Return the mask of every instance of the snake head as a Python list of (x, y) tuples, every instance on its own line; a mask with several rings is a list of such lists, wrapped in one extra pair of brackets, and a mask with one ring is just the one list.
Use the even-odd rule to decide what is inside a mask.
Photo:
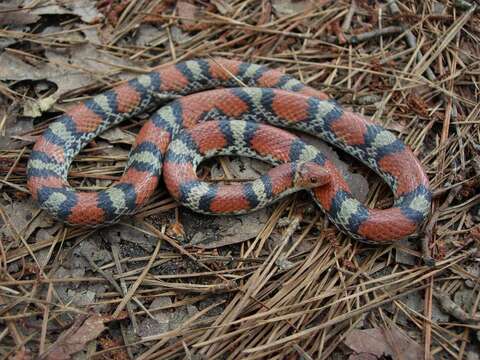
[(312, 162), (302, 162), (298, 164), (295, 172), (294, 181), (294, 185), (299, 188), (306, 189), (310, 189), (325, 185), (330, 182), (331, 176), (329, 172), (323, 167), (316, 163)]

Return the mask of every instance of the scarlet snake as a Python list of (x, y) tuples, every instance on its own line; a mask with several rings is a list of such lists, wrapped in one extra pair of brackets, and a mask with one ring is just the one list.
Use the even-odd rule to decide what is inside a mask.
[[(336, 225), (350, 236), (367, 242), (380, 243), (402, 239), (414, 233), (429, 213), (431, 197), (427, 178), (419, 162), (406, 145), (385, 128), (341, 107), (324, 93), (304, 85), (297, 80), (276, 70), (257, 65), (224, 59), (188, 60), (138, 77), (75, 106), (48, 127), (36, 143), (30, 156), (27, 172), (28, 188), (41, 207), (57, 218), (70, 224), (94, 226), (117, 221), (120, 216), (132, 213), (145, 204), (156, 188), (160, 179), (163, 159), (171, 140), (184, 128), (190, 128), (207, 119), (236, 119), (258, 122), (266, 121), (273, 125), (297, 129), (321, 138), (354, 156), (379, 174), (392, 189), (395, 199), (394, 206), (388, 209), (369, 209), (353, 198), (346, 183), (329, 160), (324, 159), (323, 166), (331, 172), (332, 182), (313, 190), (317, 202)], [(69, 186), (67, 180), (68, 169), (73, 159), (85, 145), (106, 129), (127, 119), (146, 111), (167, 96), (187, 95), (162, 106), (141, 129), (130, 154), (127, 167), (120, 181), (101, 192), (79, 192)], [(292, 144), (289, 156), (293, 160), (302, 158), (303, 148)], [(246, 139), (247, 145), (252, 145), (252, 138)], [(254, 87), (237, 88), (241, 84)], [(244, 207), (250, 206), (247, 199)]]

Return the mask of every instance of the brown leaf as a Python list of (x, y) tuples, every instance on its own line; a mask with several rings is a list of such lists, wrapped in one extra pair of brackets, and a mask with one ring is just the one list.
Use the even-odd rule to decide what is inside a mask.
[(310, 0), (301, 0), (297, 1), (293, 0), (272, 0), (272, 6), (276, 13), (280, 16), (288, 16), (303, 12), (310, 10), (315, 6), (321, 6), (326, 1), (322, 1), (318, 3)]
[(383, 124), (384, 127), (388, 130), (400, 133), (403, 133), (405, 130), (405, 124), (400, 120), (395, 120), (393, 121), (392, 121), (387, 124)]
[(33, 14), (27, 10), (23, 10), (18, 7), (15, 3), (19, 2), (12, 2), (11, 4), (7, 5), (0, 4), (0, 25), (18, 25), (31, 24), (37, 22), (41, 17)]
[[(52, 219), (46, 214), (41, 214), (35, 217), (35, 213), (38, 212), (38, 207), (32, 199), (29, 199), (24, 201), (16, 201), (4, 207), (4, 210), (7, 215), (12, 228), (8, 227), (0, 228), (0, 237), (4, 235), (9, 238), (15, 238), (14, 232), (17, 231), (22, 234), (27, 240), (38, 228), (49, 228), (52, 224)], [(2, 220), (0, 220), (0, 224), (3, 224)]]
[[(69, 92), (91, 84), (97, 82), (104, 74), (118, 71), (118, 67), (127, 66), (135, 66), (133, 62), (106, 53), (101, 51), (95, 46), (91, 44), (84, 44), (84, 45), (72, 47), (67, 51), (58, 51), (58, 49), (50, 49), (46, 50), (45, 55), (49, 62), (43, 61), (32, 63), (26, 61), (30, 59), (20, 57), (16, 54), (6, 52), (0, 53), (0, 81), (13, 80), (13, 81), (32, 80), (47, 80), (54, 83), (57, 87), (57, 91), (54, 95), (59, 97)], [(120, 74), (119, 78), (130, 78), (131, 74)], [(73, 66), (58, 66), (57, 63), (68, 63)]]
[(97, 338), (106, 328), (104, 324), (110, 318), (98, 315), (93, 315), (84, 320), (86, 316), (80, 316), (70, 328), (64, 332), (50, 348), (43, 354), (42, 359), (53, 360), (71, 359), (71, 355), (85, 348), (87, 343)]
[(112, 144), (118, 143), (122, 143), (126, 144), (133, 145), (135, 141), (135, 136), (128, 132), (124, 131), (117, 127), (108, 130), (101, 134), (99, 137), (103, 139), (107, 140)]
[(388, 355), (398, 359), (398, 354), (402, 354), (404, 360), (415, 360), (424, 358), (422, 347), (415, 342), (405, 334), (397, 327), (394, 324), (391, 329), (381, 328), (376, 328), (361, 330), (355, 330), (351, 331), (344, 341), (345, 345), (358, 354), (362, 354), (363, 357), (351, 358), (354, 359), (370, 359), (363, 354), (371, 354), (378, 358), (384, 355)]
[(185, 30), (199, 30), (208, 28), (208, 24), (202, 23), (198, 21), (200, 16), (200, 9), (196, 6), (185, 1), (179, 1), (177, 4), (177, 9), (178, 15), (181, 19), (181, 24), (182, 24), (181, 28)]
[(410, 110), (423, 117), (428, 117), (428, 111), (429, 107), (425, 100), (423, 100), (420, 96), (416, 95), (418, 94), (410, 93), (407, 98), (407, 105), (410, 109)]
[(156, 5), (154, 7), (148, 15), (145, 15), (144, 20), (143, 18), (143, 23), (152, 23), (152, 24), (165, 22), (165, 19), (160, 16), (160, 15), (164, 14), (169, 7), (171, 7), (171, 5), (175, 4), (175, 0), (165, 0), (160, 2)]
[(54, 0), (42, 6), (38, 6), (28, 12), (35, 15), (50, 15), (71, 14), (79, 16), (82, 21), (86, 23), (92, 24), (98, 22), (103, 16), (98, 10), (95, 5), (95, 0), (76, 0), (62, 1)]
[(0, 149), (6, 150), (9, 149), (16, 149), (21, 148), (31, 141), (31, 139), (23, 139), (24, 134), (32, 130), (33, 128), (33, 121), (30, 119), (24, 119), (18, 118), (18, 113), (19, 111), (17, 102), (13, 102), (11, 106), (8, 106), (0, 100), (0, 119), (6, 119), (4, 125), (4, 133), (0, 132)]
[(271, 1), (269, 1), (263, 0), (261, 6), (262, 6), (262, 10), (259, 17), (257, 21), (257, 25), (261, 26), (269, 22), (270, 20), (271, 15), (272, 11), (272, 6)]
[(232, 12), (233, 11), (233, 7), (229, 4), (229, 2), (225, 0), (211, 0), (212, 4), (213, 4), (220, 14), (225, 15)]
[(190, 244), (203, 249), (211, 249), (243, 242), (256, 237), (268, 220), (268, 211), (264, 209), (257, 212), (245, 215), (241, 217), (235, 216), (224, 216), (213, 218), (205, 218), (196, 214), (192, 214), (187, 216), (182, 216), (186, 234), (193, 234)]
[(476, 240), (480, 240), (480, 226), (474, 226), (470, 231), (470, 235)]
[(109, 356), (110, 354), (112, 360), (128, 360), (129, 358), (128, 353), (125, 348), (122, 348), (117, 350), (110, 350), (115, 348), (121, 347), (122, 345), (121, 339), (113, 339), (109, 337), (100, 337), (99, 339), (99, 343), (100, 343), (103, 349), (108, 350), (110, 349)]
[(28, 360), (32, 359), (32, 357), (28, 350), (23, 346), (13, 355), (14, 356), (10, 359), (15, 360)]
[(375, 360), (379, 359), (375, 355), (367, 353), (362, 353), (358, 354), (351, 354), (348, 358), (348, 360)]

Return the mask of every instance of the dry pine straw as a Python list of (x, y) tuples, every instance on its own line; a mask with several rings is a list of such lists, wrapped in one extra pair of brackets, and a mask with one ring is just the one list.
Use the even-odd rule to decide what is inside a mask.
[[(4, 205), (0, 209), (0, 215), (11, 236), (1, 239), (0, 319), (5, 326), (0, 333), (0, 354), (3, 358), (28, 348), (47, 357), (60, 332), (88, 313), (87, 307), (63, 302), (56, 291), (57, 286), (101, 283), (109, 285), (109, 291), (98, 294), (90, 308), (108, 304), (108, 314), (123, 320), (106, 322), (106, 327), (122, 331), (99, 335), (100, 346), (90, 351), (91, 356), (124, 358), (140, 351), (140, 359), (193, 357), (194, 353), (209, 358), (329, 358), (353, 328), (391, 327), (393, 323), (409, 333), (424, 350), (424, 357), (464, 358), (479, 325), (474, 309), (461, 309), (450, 298), (469, 281), (473, 282), (472, 297), (479, 304), (478, 276), (466, 270), (476, 260), (479, 234), (471, 214), (480, 197), (477, 193), (479, 168), (477, 154), (480, 140), (478, 113), (479, 16), (467, 1), (458, 9), (452, 1), (389, 1), (387, 5), (372, 7), (365, 1), (318, 1), (318, 6), (293, 15), (277, 15), (275, 5), (289, 1), (214, 1), (205, 9), (199, 0), (192, 14), (181, 9), (186, 4), (158, 1), (132, 0), (119, 7), (117, 0), (103, 8), (111, 22), (85, 27), (76, 19), (60, 24), (65, 30), (46, 37), (27, 32), (6, 31), (1, 34), (39, 47), (71, 47), (79, 45), (65, 37), (67, 33), (101, 25), (110, 32), (110, 40), (99, 47), (103, 52), (138, 62), (138, 67), (114, 67), (110, 74), (99, 74), (93, 69), (76, 69), (94, 75), (96, 83), (72, 93), (63, 100), (70, 103), (115, 84), (115, 73), (126, 70), (140, 72), (159, 63), (167, 64), (195, 57), (218, 56), (247, 60), (283, 69), (308, 84), (327, 91), (341, 103), (373, 117), (398, 133), (420, 158), (430, 178), (435, 197), (431, 219), (419, 237), (423, 245), (411, 248), (404, 243), (378, 248), (359, 244), (338, 233), (319, 213), (298, 213), (294, 209), (305, 208), (305, 201), (295, 196), (277, 205), (256, 238), (228, 249), (201, 250), (181, 244), (168, 236), (158, 219), (164, 213), (179, 215), (176, 204), (161, 190), (138, 215), (134, 228), (157, 239), (153, 252), (141, 258), (122, 254), (118, 244), (109, 245), (114, 261), (99, 265), (89, 259), (91, 271), (81, 277), (57, 278), (54, 272), (71, 257), (74, 248), (94, 234), (93, 230), (60, 228), (51, 239), (35, 241), (26, 228), (16, 228)], [(94, 147), (84, 150), (71, 170), (71, 182), (79, 187), (102, 188), (105, 180), (115, 180), (121, 173), (125, 158)], [(139, 322), (163, 309), (147, 309), (150, 301), (161, 296), (171, 296), (171, 311), (186, 305), (197, 305), (200, 311), (183, 321), (178, 328), (133, 342), (125, 333), (128, 326), (138, 329)], [(1, 168), (0, 189), (16, 202), (26, 198), (25, 168), (30, 146), (17, 150), (0, 150)], [(128, 39), (141, 23), (149, 21), (159, 28), (159, 37), (149, 46), (129, 45)], [(383, 184), (368, 174), (370, 185), (367, 204), (386, 207), (392, 203)], [(173, 275), (151, 272), (169, 262), (194, 264), (196, 271)], [(2, 84), (0, 90), (12, 107), (17, 106), (31, 93), (21, 94)], [(451, 314), (450, 322), (432, 322), (434, 302)], [(41, 54), (31, 54), (29, 46), (5, 50), (20, 56), (27, 54), (37, 61), (44, 61)], [(423, 298), (423, 309), (410, 308), (405, 301), (406, 294)], [(137, 118), (120, 126), (124, 131), (135, 133), (142, 122)], [(49, 123), (45, 120), (21, 138), (29, 139), (40, 134)], [(42, 266), (36, 256), (41, 249), (48, 249), (47, 266)], [(27, 319), (41, 318), (41, 327), (25, 328)], [(400, 253), (411, 255), (414, 265), (407, 265), (397, 259)], [(188, 37), (177, 43), (173, 34), (180, 27)], [(284, 234), (272, 244), (269, 239), (273, 231)], [(10, 264), (20, 263), (20, 272), (9, 273)], [(2, 132), (6, 123), (6, 114), (0, 121)], [(228, 158), (221, 161), (228, 174)], [(443, 13), (435, 13), (443, 3), (446, 7)], [(105, 341), (113, 334), (119, 335), (109, 343)], [(41, 214), (35, 212), (31, 223)]]

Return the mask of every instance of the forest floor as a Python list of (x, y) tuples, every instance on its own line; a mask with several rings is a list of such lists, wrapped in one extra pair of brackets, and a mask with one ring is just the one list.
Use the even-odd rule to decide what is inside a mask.
[[(362, 0), (7, 0), (0, 4), (0, 359), (347, 359), (480, 359), (480, 216), (480, 76), (480, 4), (473, 0), (378, 1)], [(424, 166), (433, 194), (432, 212), (424, 226), (411, 238), (387, 245), (362, 244), (339, 232), (305, 192), (293, 195), (264, 210), (245, 216), (214, 217), (194, 214), (178, 205), (161, 185), (144, 209), (114, 225), (99, 229), (65, 226), (40, 209), (26, 188), (26, 167), (33, 144), (47, 127), (68, 107), (149, 70), (190, 59), (216, 57), (235, 59), (276, 68), (329, 95), (346, 108), (374, 119), (408, 144)], [(128, 120), (98, 137), (77, 156), (69, 172), (70, 184), (79, 189), (102, 190), (121, 177), (132, 142), (149, 114)], [(377, 175), (350, 156), (312, 138), (342, 170), (355, 195), (370, 207), (387, 208), (393, 205), (392, 192)], [(259, 161), (222, 157), (203, 170), (213, 178), (253, 178), (266, 169)], [(172, 229), (184, 232), (184, 239), (172, 238)]]

